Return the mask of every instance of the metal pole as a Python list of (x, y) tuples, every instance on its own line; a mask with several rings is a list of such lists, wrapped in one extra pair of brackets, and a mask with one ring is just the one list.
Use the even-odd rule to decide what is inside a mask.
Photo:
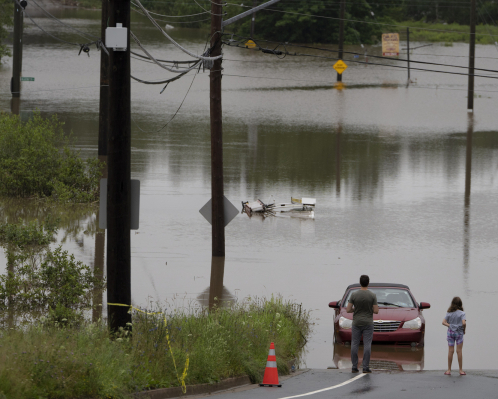
[(473, 111), (474, 107), (474, 78), (475, 56), (475, 34), (476, 30), (475, 26), (476, 22), (476, 0), (471, 0), (470, 26), (469, 51), (468, 88), (468, 109)]
[[(256, 13), (252, 14), (251, 25), (251, 38), (255, 37), (254, 36), (255, 28), (255, 17)], [(257, 0), (253, 0), (253, 8), (257, 6)]]
[(409, 34), (409, 29), (407, 26), (407, 63), (408, 79), (407, 86), (409, 85), (410, 81), (410, 51)]
[[(110, 50), (109, 65), (109, 124), (108, 147), (108, 177), (107, 200), (107, 299), (108, 303), (116, 303), (126, 305), (131, 305), (131, 265), (130, 242), (131, 196), (131, 137), (130, 94), (130, 0), (109, 0), (109, 26), (114, 28), (118, 22), (128, 31), (127, 46), (126, 51), (118, 51)], [(114, 332), (131, 321), (131, 316), (128, 312), (128, 307), (108, 305), (109, 328)]]
[[(20, 81), (22, 68), (22, 32), (23, 28), (22, 9), (14, 0), (14, 16), (13, 20), (14, 25), (13, 40), (13, 70), (11, 82), (11, 91), (13, 99), (20, 98), (21, 85)], [(19, 114), (19, 101), (13, 100), (12, 110), (14, 114)]]
[[(212, 202), (212, 256), (225, 256), (224, 208), (223, 199), (224, 195), (223, 176), (223, 152), (222, 129), (222, 102), (221, 97), (222, 63), (221, 58), (215, 61), (210, 73), (210, 108), (211, 130), (211, 180)], [(215, 57), (221, 54), (222, 8), (222, 0), (212, 0), (211, 11), (211, 56)]]
[[(340, 9), (339, 33), (339, 40), (338, 57), (341, 61), (343, 57), (343, 53), (344, 31), (344, 24), (345, 4), (345, 0), (341, 0)], [(337, 73), (337, 82), (342, 82), (342, 74)]]

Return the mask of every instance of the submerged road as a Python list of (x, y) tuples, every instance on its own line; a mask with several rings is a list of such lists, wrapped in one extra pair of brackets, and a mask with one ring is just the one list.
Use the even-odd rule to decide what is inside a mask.
[(450, 376), (443, 375), (444, 371), (392, 372), (375, 371), (371, 374), (353, 374), (345, 370), (326, 370), (310, 369), (282, 381), (282, 388), (260, 387), (256, 385), (247, 386), (236, 389), (203, 396), (195, 396), (199, 398), (208, 396), (221, 399), (284, 399), (299, 398), (322, 399), (353, 397), (359, 396), (370, 399), (411, 399), (428, 398), (447, 399), (470, 398), (475, 399), (494, 398), (498, 397), (498, 370), (483, 370), (467, 371), (467, 376), (459, 376), (457, 371)]

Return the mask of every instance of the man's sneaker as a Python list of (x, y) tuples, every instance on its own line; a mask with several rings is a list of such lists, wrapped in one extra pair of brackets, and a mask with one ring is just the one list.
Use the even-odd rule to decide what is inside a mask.
[(359, 369), (354, 367), (352, 367), (352, 373), (356, 373), (359, 372)]
[(369, 368), (364, 368), (363, 371), (363, 373), (372, 373), (372, 370)]

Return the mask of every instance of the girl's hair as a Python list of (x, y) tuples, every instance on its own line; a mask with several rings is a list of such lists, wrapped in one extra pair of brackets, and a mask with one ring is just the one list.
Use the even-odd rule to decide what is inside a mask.
[(449, 308), (448, 308), (447, 312), (451, 313), (452, 312), (456, 312), (454, 311), (459, 310), (464, 311), (462, 301), (460, 297), (454, 297)]

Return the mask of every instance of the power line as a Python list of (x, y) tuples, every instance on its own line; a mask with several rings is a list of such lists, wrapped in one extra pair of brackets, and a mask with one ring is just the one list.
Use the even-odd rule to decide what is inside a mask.
[[(234, 77), (246, 78), (257, 79), (278, 80), (289, 81), (296, 81), (320, 83), (326, 83), (331, 86), (333, 86), (335, 82), (331, 82), (331, 80), (314, 80), (306, 79), (284, 78), (269, 77), (259, 76), (237, 75), (233, 74), (223, 74), (223, 76)], [(410, 86), (410, 87), (430, 89), (437, 90), (450, 90), (467, 91), (467, 89), (456, 89), (444, 87), (440, 87), (418, 86)], [(498, 93), (498, 91), (482, 90), (474, 90), (477, 92), (483, 92)], [(397, 87), (406, 88), (406, 84), (401, 85), (397, 85)], [(348, 86), (346, 83), (345, 85), (346, 89)]]
[[(430, 72), (448, 74), (467, 76), (472, 76), (485, 78), (498, 79), (498, 76), (480, 75), (456, 72), (435, 70), (416, 68), (411, 67), (410, 70), (417, 70), (419, 71)], [(375, 63), (368, 62), (355, 60), (348, 60), (348, 62), (352, 62), (361, 64), (372, 65), (384, 66), (392, 68), (396, 68), (407, 69), (407, 66), (394, 65)], [(286, 52), (286, 55), (293, 56), (299, 56), (320, 58), (327, 59), (336, 60), (340, 59), (336, 57), (329, 57), (317, 55), (306, 54), (298, 53), (294, 53), (294, 54)], [(235, 47), (241, 48), (245, 48), (247, 47), (237, 46)], [(269, 50), (269, 52), (273, 50)]]
[(206, 61), (209, 62), (213, 62), (217, 59), (223, 58), (222, 57), (222, 55), (215, 57), (211, 57), (199, 56), (191, 52), (183, 47), (178, 43), (164, 31), (150, 15), (140, 2), (140, 0), (136, 0), (136, 1), (143, 12), (145, 13), (147, 17), (157, 29), (177, 47), (184, 52), (189, 55), (200, 60)]
[(41, 6), (34, 0), (29, 0), (31, 1), (46, 14), (51, 18), (58, 22), (59, 23), (77, 32), (83, 37), (87, 39), (92, 40), (92, 38), (100, 39), (99, 37), (91, 34), (88, 34), (64, 22), (53, 15), (47, 10), (45, 9)]
[[(153, 18), (157, 21), (158, 21), (175, 24), (190, 24), (207, 21), (211, 19), (209, 18), (193, 21), (171, 21), (163, 20), (163, 19)], [(132, 8), (131, 9), (132, 11), (139, 14), (143, 16), (146, 16), (146, 14), (145, 14), (139, 10)]]
[[(31, 22), (43, 32), (47, 35), (61, 42), (79, 47), (80, 47), (80, 52), (78, 55), (83, 51), (86, 53), (89, 53), (90, 49), (88, 46), (95, 44), (98, 49), (106, 47), (102, 43), (100, 39), (96, 41), (91, 42), (82, 44), (68, 41), (60, 38), (50, 33), (44, 29), (37, 23), (30, 16), (24, 8), (22, 12), (29, 18)], [(17, 5), (22, 8), (20, 5), (16, 0)], [(105, 49), (105, 50), (107, 54), (107, 49)]]
[[(463, 32), (459, 31), (447, 30), (442, 30), (432, 29), (420, 27), (415, 27), (402, 25), (382, 23), (370, 21), (363, 21), (343, 18), (345, 19), (342, 20), (350, 22), (363, 23), (379, 25), (386, 26), (393, 26), (402, 28), (406, 29), (407, 28), (414, 29), (431, 31), (440, 32), (450, 32), (463, 34), (470, 35), (470, 33)], [(335, 17), (325, 16), (303, 13), (266, 8), (259, 11), (269, 11), (281, 13), (319, 18), (337, 20), (341, 20), (341, 18)], [(252, 8), (252, 6), (246, 6), (242, 4), (241, 5), (233, 3), (226, 3), (229, 5), (238, 6), (236, 7)], [(494, 36), (489, 34), (479, 33), (479, 35), (486, 36)]]
[(152, 61), (157, 65), (162, 68), (170, 72), (175, 73), (182, 73), (187, 72), (197, 67), (197, 66), (200, 61), (197, 61), (194, 65), (187, 68), (179, 69), (171, 68), (167, 66), (162, 64), (151, 55), (142, 45), (138, 39), (132, 31), (130, 29), (130, 35), (136, 43), (149, 58)]
[[(339, 50), (320, 48), (304, 45), (300, 45), (289, 43), (285, 43), (273, 41), (262, 39), (262, 41), (269, 43), (278, 43), (277, 49), (280, 45), (285, 46), (303, 48), (321, 51), (338, 53)], [(411, 60), (412, 63), (415, 63), (429, 65), (468, 69), (468, 67), (437, 63), (423, 61), (419, 61)], [(370, 55), (368, 57), (388, 60), (408, 62), (404, 59), (394, 59), (382, 56)], [(294, 55), (307, 56), (315, 56), (310, 54), (301, 54), (286, 52), (279, 51), (277, 52), (292, 56)], [(476, 70), (493, 73), (498, 73), (498, 70), (494, 70), (479, 68), (473, 68)], [(239, 37), (243, 40), (249, 40), (249, 38), (240, 36), (233, 34), (226, 34), (232, 37)], [(345, 53), (355, 55), (364, 55), (360, 53), (343, 51)], [(261, 51), (270, 53), (272, 52), (276, 52), (275, 50), (265, 51), (262, 47), (258, 45)], [(246, 48), (245, 46), (241, 46), (237, 45), (236, 47), (242, 48)], [(256, 43), (260, 40), (252, 39)], [(227, 42), (228, 45), (231, 46), (230, 42)], [(324, 57), (316, 56), (322, 58)], [(353, 62), (357, 61), (352, 60)]]
[[(200, 13), (185, 15), (177, 15), (179, 16), (161, 14), (153, 12), (149, 10), (148, 11), (149, 13), (155, 15), (162, 16), (160, 17), (177, 18), (191, 17), (194, 16), (203, 15), (207, 13), (210, 14), (210, 12), (209, 11), (205, 11)], [(131, 3), (132, 4), (137, 7), (138, 7), (132, 0)]]

